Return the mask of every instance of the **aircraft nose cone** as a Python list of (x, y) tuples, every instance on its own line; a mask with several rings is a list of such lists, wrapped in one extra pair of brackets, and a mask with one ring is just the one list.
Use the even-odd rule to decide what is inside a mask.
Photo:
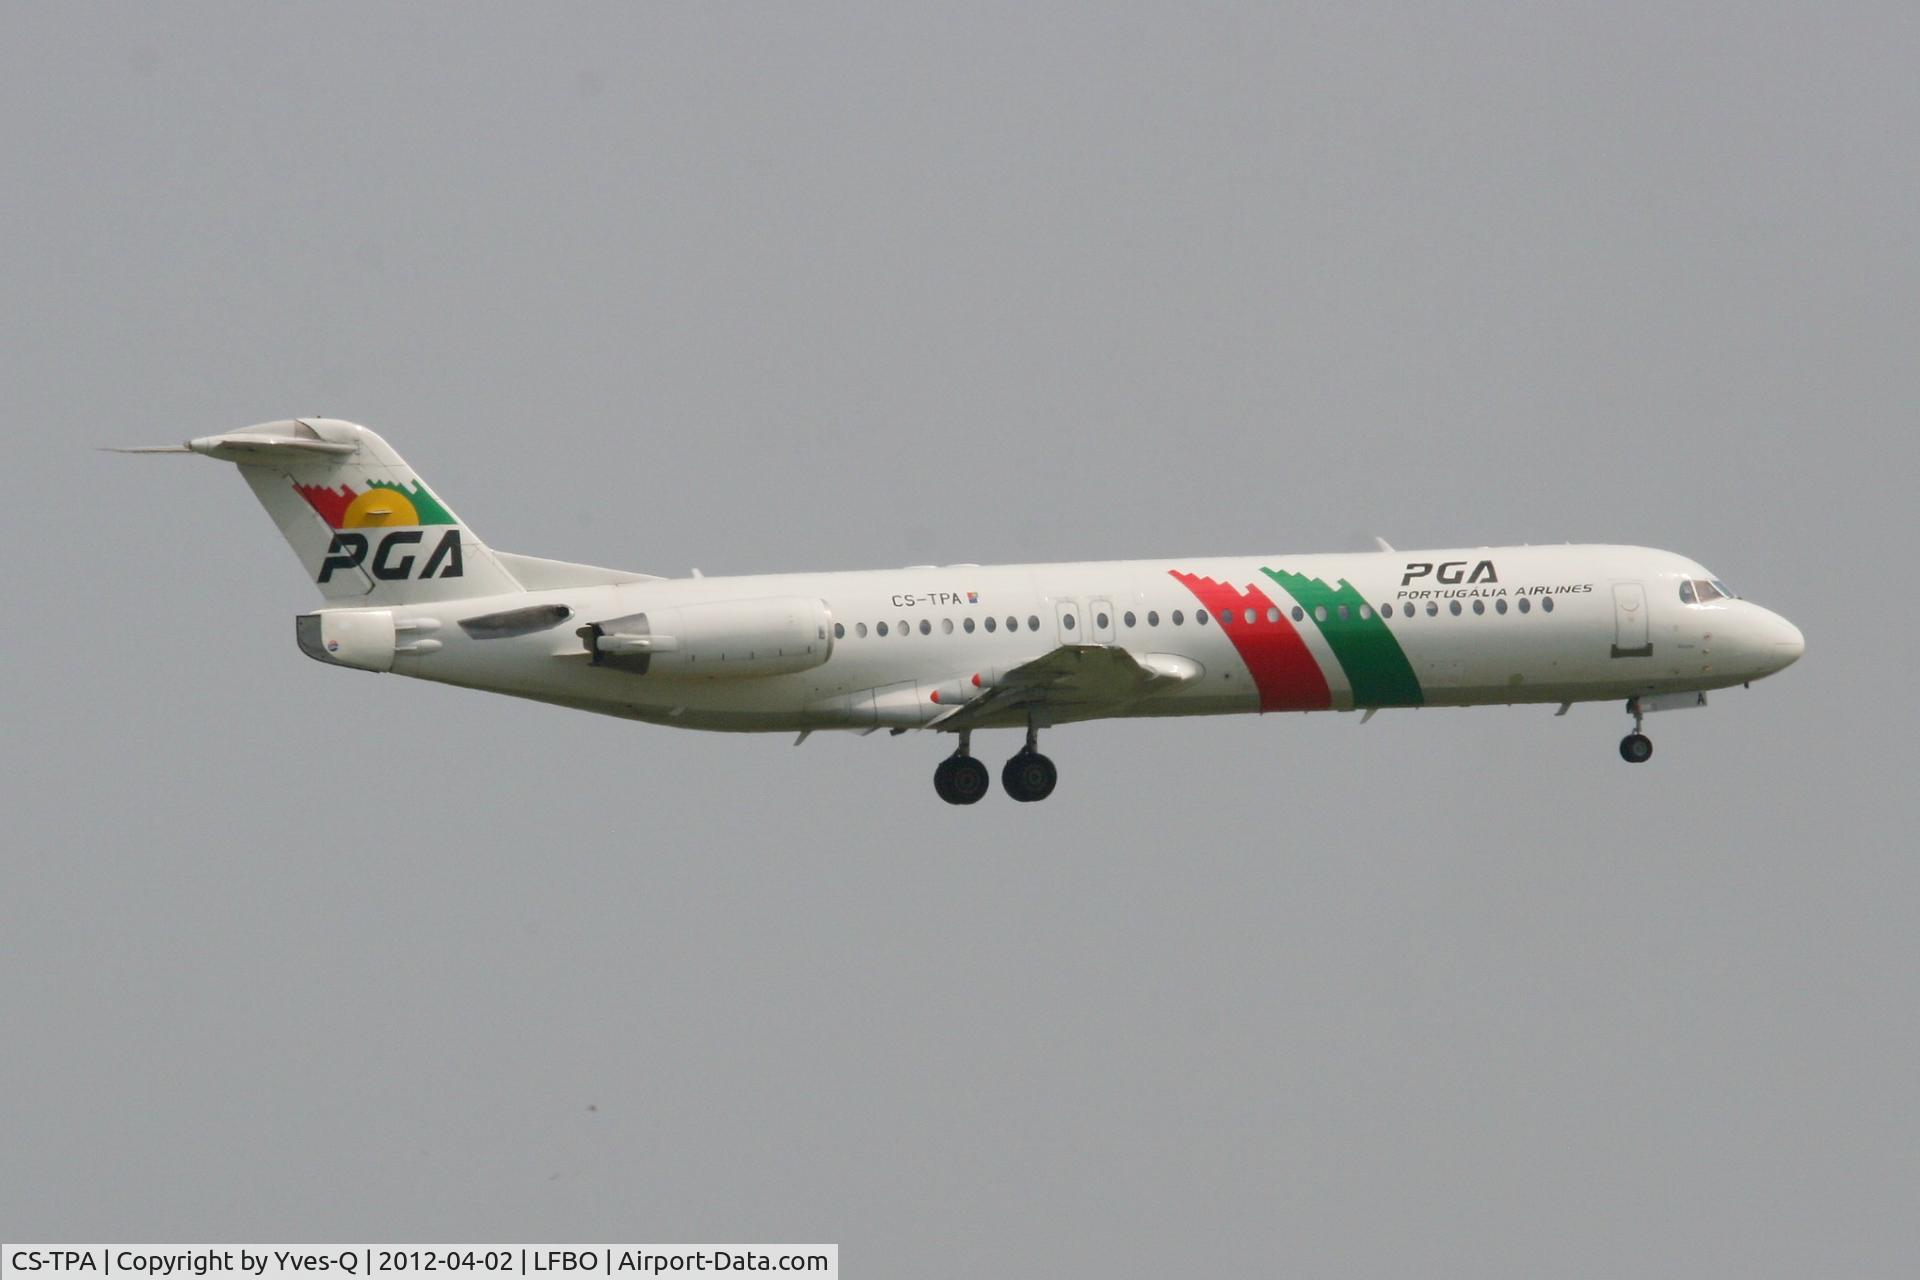
[(1805, 653), (1804, 635), (1795, 625), (1783, 618), (1778, 618), (1778, 633), (1774, 641), (1775, 648), (1784, 658), (1784, 666), (1797, 660)]
[(1770, 673), (1783, 669), (1799, 659), (1805, 652), (1804, 635), (1794, 624), (1777, 614), (1766, 613), (1760, 647)]

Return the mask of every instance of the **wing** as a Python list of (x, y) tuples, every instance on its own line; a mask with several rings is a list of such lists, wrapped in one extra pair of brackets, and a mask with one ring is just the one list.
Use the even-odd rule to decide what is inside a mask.
[(925, 726), (951, 732), (1007, 719), (1037, 706), (1083, 718), (1116, 712), (1145, 695), (1199, 678), (1202, 669), (1192, 660), (1173, 655), (1150, 654), (1137, 657), (1121, 647), (1102, 645), (1064, 645), (1007, 671), (982, 695), (936, 717)]

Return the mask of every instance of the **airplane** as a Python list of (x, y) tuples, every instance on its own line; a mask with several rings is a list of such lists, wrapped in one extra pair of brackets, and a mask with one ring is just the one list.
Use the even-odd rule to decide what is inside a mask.
[(192, 453), (236, 464), (326, 602), (294, 620), (299, 649), (327, 665), (398, 674), (666, 726), (736, 732), (892, 731), (934, 731), (956, 740), (933, 774), (937, 795), (956, 806), (977, 803), (990, 789), (990, 772), (971, 750), (975, 730), (1024, 729), (1024, 744), (1002, 767), (1001, 788), (1017, 802), (1042, 801), (1055, 790), (1058, 769), (1037, 747), (1041, 729), (1099, 718), (1360, 710), (1526, 704), (1622, 700), (1635, 725), (1618, 746), (1630, 764), (1651, 758), (1645, 714), (1705, 705), (1706, 693), (1777, 673), (1804, 654), (1803, 634), (1787, 619), (1739, 597), (1696, 561), (1664, 550), (1610, 545), (1517, 546), (1349, 553), (1012, 565), (922, 565), (869, 571), (671, 578), (492, 551), (377, 433), (344, 420), (304, 417), (127, 453)]

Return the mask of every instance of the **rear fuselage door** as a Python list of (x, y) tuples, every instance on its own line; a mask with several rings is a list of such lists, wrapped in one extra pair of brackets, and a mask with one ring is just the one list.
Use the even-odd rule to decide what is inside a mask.
[(1643, 584), (1638, 582), (1618, 582), (1613, 585), (1616, 636), (1611, 655), (1616, 658), (1650, 656), (1652, 651), (1646, 594)]

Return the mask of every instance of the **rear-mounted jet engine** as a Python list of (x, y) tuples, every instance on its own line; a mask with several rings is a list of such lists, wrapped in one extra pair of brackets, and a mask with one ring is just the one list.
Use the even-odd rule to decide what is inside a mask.
[(832, 616), (824, 601), (815, 598), (783, 597), (664, 608), (588, 624), (576, 630), (594, 664), (657, 677), (741, 677), (791, 674), (824, 664), (832, 652)]

